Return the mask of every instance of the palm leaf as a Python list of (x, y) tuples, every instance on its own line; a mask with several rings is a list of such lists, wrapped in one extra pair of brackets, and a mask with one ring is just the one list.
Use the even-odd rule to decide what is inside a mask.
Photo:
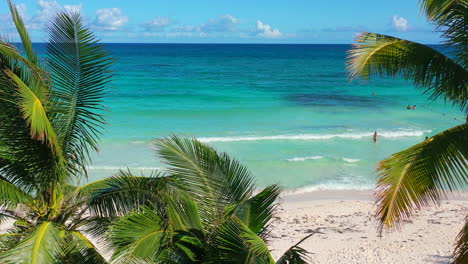
[(50, 73), (50, 81), (52, 89), (51, 99), (55, 104), (57, 111), (52, 124), (57, 130), (60, 144), (66, 154), (74, 163), (68, 168), (73, 171), (77, 166), (86, 174), (86, 166), (89, 161), (89, 151), (98, 149), (98, 141), (104, 121), (102, 114), (104, 109), (102, 105), (106, 85), (110, 80), (109, 66), (112, 61), (102, 45), (97, 44), (96, 36), (83, 25), (82, 19), (78, 13), (59, 13), (52, 22), (49, 33), (49, 42), (47, 46), (48, 55), (47, 60), (47, 68)]
[(378, 170), (380, 174), (376, 192), (378, 208), (377, 217), (380, 223), (380, 231), (384, 226), (393, 227), (410, 217), (414, 209), (426, 205), (430, 202), (436, 202), (449, 191), (467, 186), (468, 182), (468, 124), (463, 124), (442, 132), (427, 140), (393, 155), (380, 163)]
[(12, 17), (13, 21), (15, 24), (18, 34), (19, 34), (22, 41), (23, 46), (26, 52), (26, 54), (28, 58), (33, 64), (38, 65), (39, 61), (38, 57), (34, 50), (32, 46), (32, 42), (30, 38), (29, 34), (19, 13), (16, 7), (11, 1), (12, 0), (8, 0), (8, 3)]
[(223, 153), (219, 153), (211, 147), (204, 144), (195, 139), (183, 138), (172, 136), (173, 137), (160, 139), (155, 142), (156, 148), (159, 155), (168, 166), (167, 171), (180, 189), (190, 193), (190, 197), (195, 200), (200, 208), (202, 218), (204, 225), (209, 226), (214, 224), (214, 219), (217, 219), (224, 214), (225, 207), (242, 202), (250, 197), (254, 189), (251, 176), (248, 170), (237, 161)]
[(46, 264), (53, 263), (64, 253), (62, 248), (64, 240), (63, 235), (59, 229), (50, 222), (43, 222), (35, 228), (33, 232), (28, 235), (19, 243), (14, 247), (7, 251), (0, 254), (1, 263), (30, 264)]
[(9, 43), (0, 40), (0, 54), (3, 58), (2, 57), (1, 63), (5, 65), (8, 69), (19, 68), (20, 64), (24, 66), (24, 70), (29, 70), (30, 74), (40, 79), (45, 77), (40, 74), (44, 74), (42, 70), (29, 60), (21, 55), (17, 48), (13, 45)]
[(113, 259), (120, 263), (126, 263), (130, 260), (148, 260), (155, 259), (158, 253), (162, 252), (166, 236), (164, 226), (164, 220), (154, 211), (149, 208), (142, 208), (141, 212), (134, 212), (122, 218), (112, 229), (110, 237), (116, 250)]
[(413, 42), (389, 36), (372, 33), (363, 33), (357, 39), (358, 44), (354, 45), (353, 49), (349, 51), (348, 69), (350, 78), (362, 77), (368, 79), (372, 74), (387, 75), (395, 77), (400, 75), (409, 80), (412, 80), (417, 87), (423, 87), (432, 100), (442, 98), (465, 109), (468, 101), (468, 71), (448, 57), (437, 51), (427, 46)]
[(68, 239), (67, 244), (68, 248), (64, 254), (65, 255), (62, 260), (63, 263), (72, 263), (95, 264), (103, 264), (108, 263), (100, 253), (94, 244), (80, 232), (76, 231), (68, 232)]
[(438, 31), (442, 32), (442, 36), (445, 40), (445, 44), (451, 49), (455, 49), (452, 53), (456, 61), (466, 69), (468, 66), (468, 38), (466, 34), (467, 29), (466, 20), (468, 12), (468, 0), (423, 0), (421, 3), (421, 10), (427, 15), (429, 19), (436, 23)]
[(0, 208), (3, 206), (11, 206), (16, 207), (19, 203), (25, 204), (32, 200), (33, 198), (27, 193), (22, 190), (14, 184), (4, 179), (0, 176)]
[(156, 261), (160, 260), (164, 263), (174, 259), (177, 251), (177, 258), (190, 259), (194, 260), (198, 258), (201, 246), (200, 239), (204, 239), (203, 228), (198, 211), (197, 205), (190, 199), (184, 196), (176, 197), (166, 195), (164, 199), (166, 202), (165, 207), (160, 209), (144, 207), (140, 211), (135, 212), (120, 220), (114, 228), (112, 228), (111, 236), (117, 248), (116, 253), (113, 258), (119, 262), (126, 262), (130, 260), (141, 260)]
[(277, 260), (276, 264), (305, 264), (309, 263), (310, 259), (311, 258), (307, 255), (311, 254), (306, 250), (299, 246), (301, 243), (313, 235), (318, 232), (313, 232), (315, 233), (310, 234), (302, 239), (297, 243), (291, 247)]
[(281, 191), (280, 187), (276, 185), (271, 185), (264, 189), (259, 193), (251, 198), (238, 204), (233, 206), (227, 210), (227, 214), (235, 214), (244, 224), (248, 226), (251, 231), (263, 238), (265, 238), (267, 226), (273, 216), (274, 213), (277, 206), (276, 201)]
[(211, 252), (212, 255), (207, 263), (221, 263), (225, 264), (246, 263), (252, 264), (257, 263), (262, 264), (269, 263), (274, 263), (273, 259), (267, 246), (263, 239), (259, 237), (253, 232), (235, 216), (233, 216), (226, 220), (221, 226), (215, 241), (214, 246), (215, 247)]
[(468, 263), (468, 217), (466, 217), (464, 226), (458, 236), (457, 241), (456, 247), (454, 253), (454, 264), (461, 264)]
[(120, 171), (116, 176), (92, 183), (79, 188), (74, 192), (78, 195), (87, 198), (86, 204), (92, 214), (104, 217), (109, 217), (121, 216), (135, 208), (146, 205), (160, 204), (164, 193), (168, 192), (171, 184), (171, 179), (163, 176), (162, 172), (157, 172), (149, 177), (134, 177), (130, 171)]
[(47, 142), (52, 149), (55, 150), (57, 155), (61, 155), (61, 150), (58, 144), (57, 136), (49, 118), (43, 102), (45, 101), (45, 95), (38, 95), (25, 84), (16, 74), (11, 71), (6, 71), (6, 74), (12, 79), (16, 86), (22, 100), (17, 103), (23, 114), (23, 117), (30, 127), (30, 132), (32, 137), (43, 142)]

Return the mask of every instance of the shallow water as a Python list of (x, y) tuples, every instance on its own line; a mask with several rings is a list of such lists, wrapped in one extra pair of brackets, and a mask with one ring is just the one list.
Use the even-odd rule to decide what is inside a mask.
[[(462, 122), (463, 113), (438, 101), (432, 103), (408, 82), (400, 79), (376, 78), (369, 82), (357, 81), (350, 83), (346, 76), (345, 59), (349, 45), (219, 45), (197, 44), (107, 44), (108, 48), (118, 61), (114, 68), (115, 80), (105, 102), (109, 110), (107, 130), (104, 134), (100, 153), (96, 155), (89, 171), (91, 180), (112, 175), (119, 168), (128, 167), (140, 174), (162, 166), (151, 147), (151, 140), (174, 133), (194, 137), (236, 157), (248, 166), (261, 186), (273, 183), (300, 190), (327, 189), (366, 189), (374, 186), (376, 163), (391, 154), (421, 141), (425, 138)], [(376, 145), (371, 138), (375, 130), (380, 134), (379, 141)], [(408, 104), (417, 105), (417, 110), (406, 110)]]

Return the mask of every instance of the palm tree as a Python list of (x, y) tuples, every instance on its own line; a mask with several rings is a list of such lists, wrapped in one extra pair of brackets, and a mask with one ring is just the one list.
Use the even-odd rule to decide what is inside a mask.
[[(257, 191), (249, 171), (237, 161), (194, 139), (173, 137), (157, 140), (155, 144), (158, 154), (168, 167), (162, 172), (155, 173), (150, 184), (141, 185), (137, 177), (132, 177), (130, 172), (122, 172), (114, 178), (113, 188), (104, 189), (92, 198), (97, 205), (91, 204), (90, 208), (98, 212), (106, 212), (110, 216), (115, 216), (117, 212), (108, 209), (114, 207), (127, 208), (128, 200), (122, 198), (132, 196), (130, 205), (138, 203), (138, 209), (123, 217), (110, 230), (110, 240), (115, 250), (112, 260), (114, 263), (292, 263), (296, 264), (307, 263), (307, 251), (298, 246), (300, 242), (293, 246), (276, 262), (273, 259), (267, 244), (269, 233), (269, 225), (274, 215), (280, 190), (279, 186), (273, 185)], [(122, 196), (111, 195), (124, 190)]]
[[(357, 43), (350, 52), (348, 64), (349, 74), (352, 79), (360, 76), (367, 79), (374, 74), (379, 75), (400, 76), (412, 81), (434, 100), (441, 98), (468, 113), (468, 36), (466, 32), (467, 26), (468, 0), (421, 0), (422, 10), (437, 27), (451, 52), (448, 56), (430, 47), (417, 43), (389, 36), (373, 33), (363, 33), (357, 39)], [(378, 207), (376, 215), (380, 223), (379, 229), (397, 227), (411, 216), (415, 210), (445, 197), (447, 193), (467, 186), (468, 180), (468, 124), (462, 124), (444, 131), (423, 142), (395, 154), (380, 162), (378, 170), (380, 178), (377, 184), (376, 194)], [(455, 253), (455, 263), (468, 263), (468, 220), (459, 236)]]
[(89, 154), (96, 149), (100, 132), (104, 122), (102, 101), (106, 86), (112, 77), (109, 68), (112, 61), (102, 46), (98, 44), (92, 32), (84, 26), (80, 15), (76, 13), (59, 12), (51, 22), (47, 47), (47, 58), (44, 62), (38, 57), (22, 19), (12, 2), (8, 1), (12, 17), (22, 42), (24, 57), (15, 46), (4, 41), (0, 42), (0, 222), (10, 219), (15, 223), (5, 234), (0, 235), (0, 263), (105, 263), (105, 260), (97, 250), (95, 244), (88, 239), (87, 235), (100, 235), (111, 220), (89, 212), (88, 205), (94, 189), (105, 186), (105, 181), (92, 183), (79, 187), (74, 186), (87, 176), (86, 167), (89, 162)]

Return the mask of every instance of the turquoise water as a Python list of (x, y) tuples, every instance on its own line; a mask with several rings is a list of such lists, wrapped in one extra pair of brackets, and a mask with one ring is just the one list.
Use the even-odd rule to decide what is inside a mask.
[[(275, 183), (300, 191), (318, 189), (369, 189), (375, 184), (377, 162), (387, 156), (421, 141), (426, 137), (463, 122), (463, 113), (440, 102), (428, 103), (425, 97), (409, 83), (399, 79), (374, 79), (368, 83), (360, 81), (349, 82), (346, 77), (345, 58), (350, 45), (257, 45), (153, 44), (109, 44), (108, 48), (118, 61), (114, 68), (116, 78), (106, 99), (108, 110), (108, 126), (103, 138), (101, 150), (94, 158), (90, 171), (90, 180), (111, 176), (119, 168), (129, 167), (137, 173), (148, 173), (150, 169), (163, 167), (152, 149), (151, 140), (173, 133), (195, 137), (239, 159), (249, 167), (260, 186)], [(373, 131), (378, 131), (380, 138), (376, 145), (372, 140)], [(417, 110), (405, 110), (408, 104), (417, 105)]]

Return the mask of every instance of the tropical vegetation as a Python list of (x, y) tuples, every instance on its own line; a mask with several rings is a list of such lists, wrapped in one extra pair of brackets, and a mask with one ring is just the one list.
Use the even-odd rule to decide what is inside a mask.
[(59, 12), (51, 22), (48, 35), (47, 56), (42, 61), (34, 49), (29, 35), (16, 7), (9, 1), (12, 17), (22, 42), (23, 56), (17, 47), (5, 41), (0, 42), (0, 220), (14, 219), (14, 226), (0, 236), (0, 263), (69, 263), (71, 259), (91, 263), (101, 263), (106, 262), (88, 237), (98, 229), (93, 226), (101, 226), (109, 220), (87, 212), (87, 206), (94, 184), (75, 187), (85, 177), (90, 152), (96, 150), (100, 129), (104, 123), (102, 101), (107, 83), (112, 79), (109, 69), (112, 60), (102, 46), (97, 44), (94, 35), (85, 27), (79, 14)]
[[(404, 78), (413, 81), (414, 85), (421, 88), (433, 100), (442, 99), (460, 108), (463, 113), (468, 114), (468, 44), (467, 26), (468, 1), (464, 0), (421, 0), (421, 11), (435, 24), (444, 41), (445, 53), (431, 47), (407, 40), (380, 34), (364, 32), (357, 39), (357, 43), (350, 52), (348, 66), (351, 79), (358, 77), (369, 79), (371, 75), (385, 75)], [(378, 229), (397, 227), (410, 218), (417, 209), (438, 201), (452, 191), (466, 187), (468, 182), (468, 124), (464, 123), (446, 130), (416, 145), (395, 154), (380, 162), (378, 170), (380, 179), (377, 184), (376, 196), (378, 207), (376, 215), (380, 224)], [(468, 263), (468, 218), (466, 218), (465, 225), (459, 236), (455, 252), (455, 263)]]
[(258, 191), (248, 170), (237, 161), (193, 139), (174, 137), (156, 140), (157, 151), (169, 167), (163, 171), (157, 171), (145, 177), (135, 176), (129, 171), (121, 171), (113, 177), (81, 185), (87, 178), (87, 170), (91, 153), (98, 150), (99, 137), (105, 122), (104, 115), (103, 98), (113, 74), (109, 70), (113, 60), (86, 26), (78, 13), (59, 12), (51, 22), (48, 34), (47, 53), (44, 59), (40, 58), (35, 50), (23, 21), (13, 3), (8, 1), (14, 23), (21, 39), (21, 48), (0, 39), (0, 224), (11, 223), (7, 231), (0, 235), (0, 263), (232, 263), (307, 263), (308, 253), (296, 243), (278, 261), (274, 261), (267, 243), (280, 189), (276, 184)]
[[(308, 263), (308, 253), (298, 243), (290, 248), (275, 262), (267, 245), (270, 232), (270, 224), (278, 205), (277, 200), (280, 190), (279, 186), (271, 185), (262, 190), (256, 190), (252, 177), (247, 168), (234, 159), (194, 139), (173, 136), (155, 141), (156, 150), (167, 167), (164, 172), (154, 172), (152, 184), (141, 185), (135, 177), (128, 177), (131, 172), (122, 172), (123, 178), (116, 177), (116, 181), (121, 181), (117, 189), (129, 189), (133, 201), (145, 201), (138, 204), (137, 209), (119, 219), (109, 232), (111, 243), (116, 252), (111, 260), (115, 263), (276, 263)], [(98, 206), (96, 210), (111, 208), (107, 205), (126, 203), (123, 199), (115, 200), (115, 196), (106, 196), (114, 189), (109, 188), (96, 195), (103, 197), (106, 202), (97, 197)], [(305, 239), (315, 233), (310, 233)], [(124, 204), (118, 207), (127, 207)]]

